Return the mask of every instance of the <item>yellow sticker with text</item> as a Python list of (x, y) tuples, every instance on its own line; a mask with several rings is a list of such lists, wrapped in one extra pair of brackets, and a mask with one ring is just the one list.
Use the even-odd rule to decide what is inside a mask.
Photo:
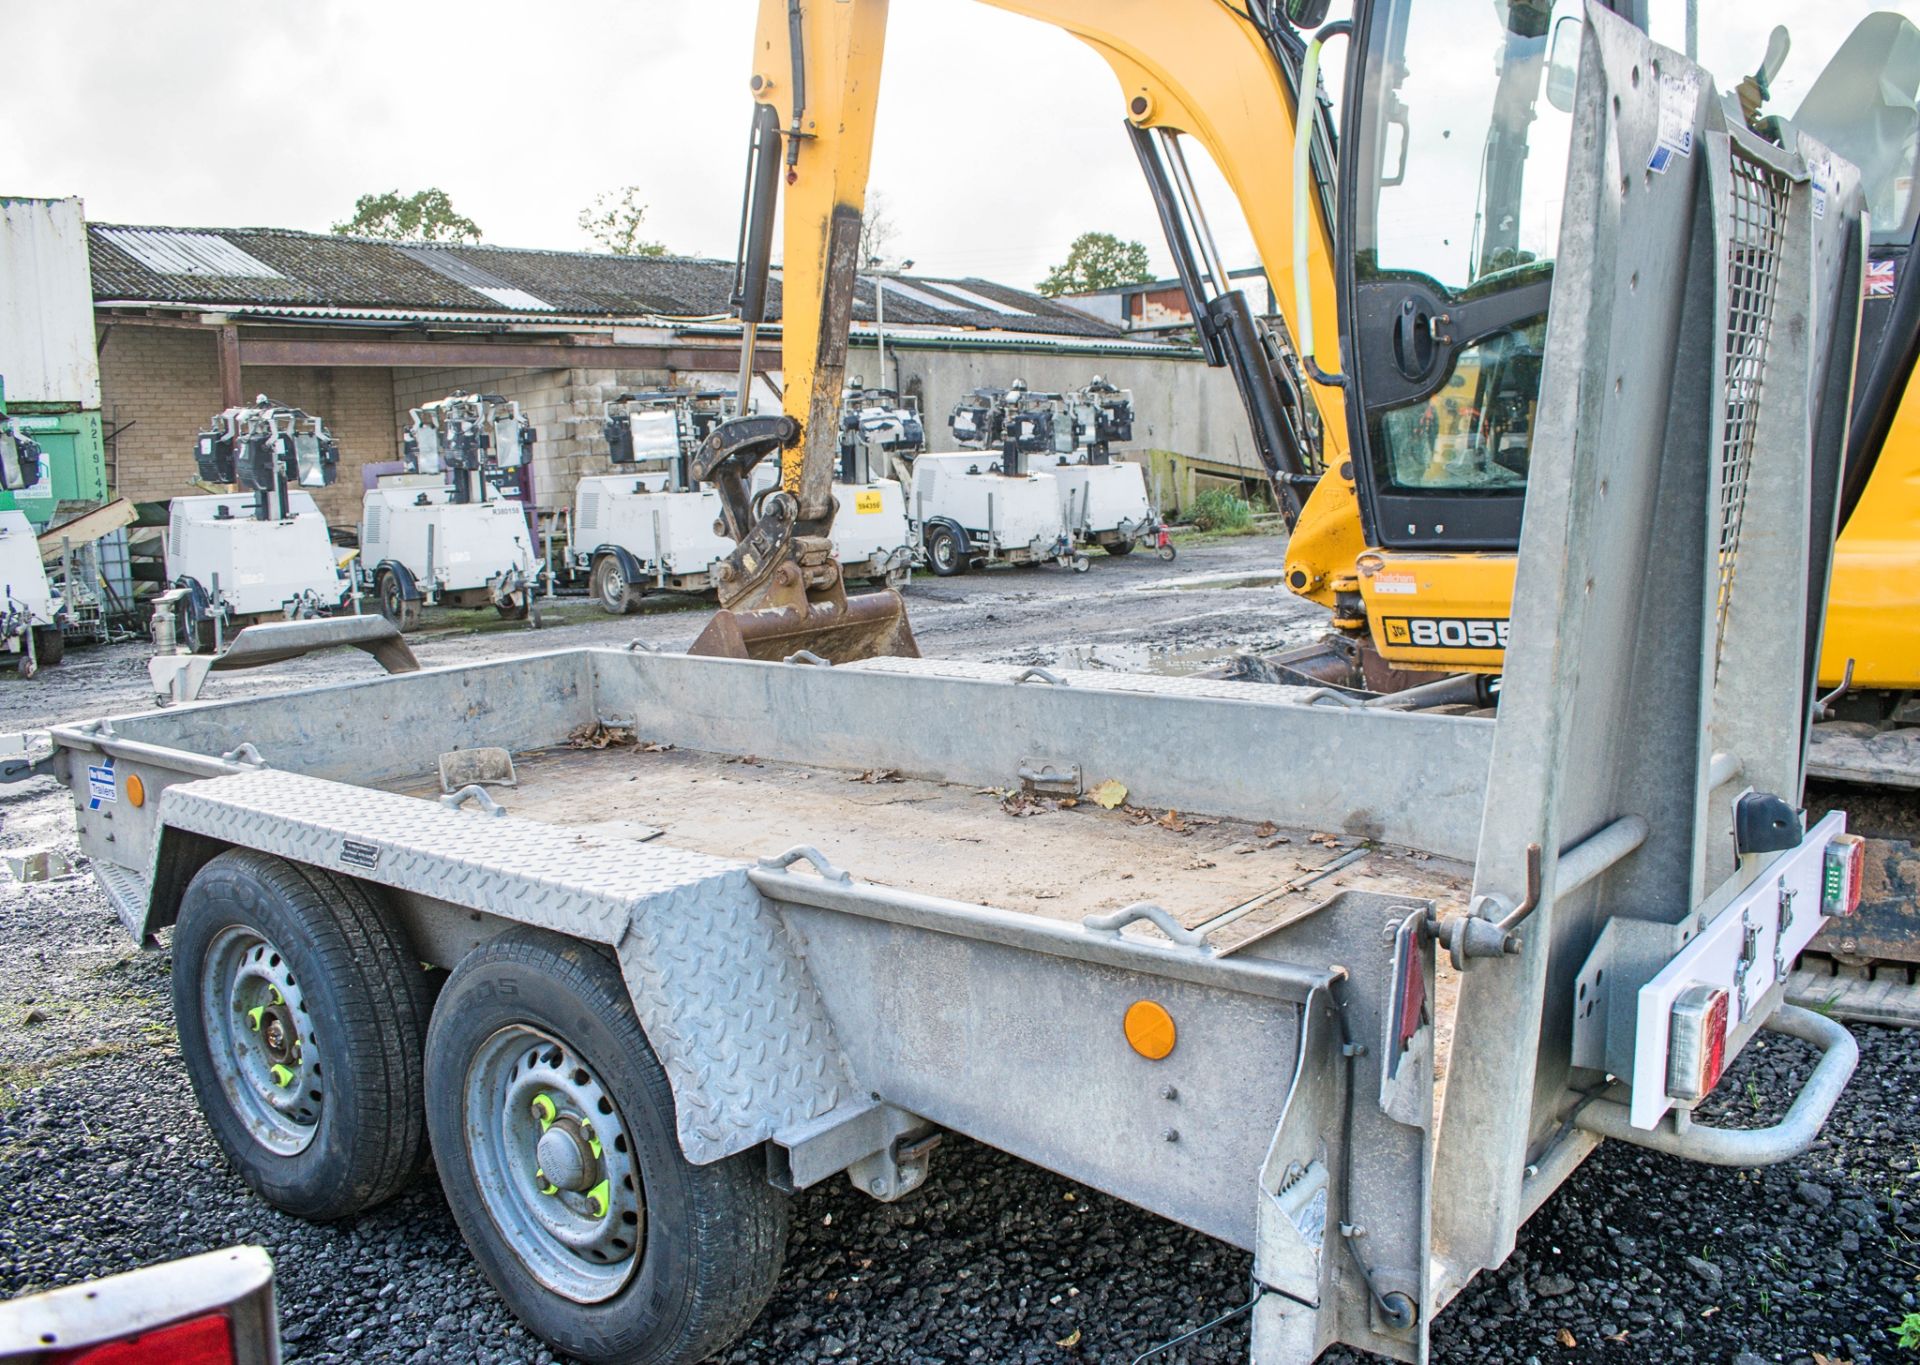
[(855, 498), (855, 509), (858, 514), (878, 513), (882, 511), (882, 493), (877, 489), (870, 489), (857, 492)]

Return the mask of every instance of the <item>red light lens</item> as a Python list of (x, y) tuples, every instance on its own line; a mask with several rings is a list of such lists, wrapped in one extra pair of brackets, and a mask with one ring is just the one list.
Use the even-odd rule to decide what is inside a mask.
[(1682, 992), (1673, 1005), (1670, 1017), (1667, 1089), (1669, 1096), (1684, 1103), (1693, 1103), (1705, 1097), (1716, 1085), (1725, 1067), (1730, 998), (1727, 991), (1697, 984)]
[(229, 1320), (223, 1312), (190, 1319), (118, 1341), (79, 1349), (48, 1354), (42, 1358), (43, 1365), (233, 1365), (234, 1359)]

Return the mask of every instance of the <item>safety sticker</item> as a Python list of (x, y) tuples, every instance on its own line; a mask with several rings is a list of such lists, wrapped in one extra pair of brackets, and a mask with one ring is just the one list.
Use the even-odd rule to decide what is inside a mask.
[(1834, 174), (1830, 156), (1810, 161), (1809, 169), (1811, 173), (1811, 199), (1813, 215), (1816, 220), (1823, 219), (1826, 215), (1830, 186), (1834, 183)]
[(1865, 285), (1865, 298), (1890, 298), (1895, 295), (1897, 280), (1896, 260), (1891, 259), (1880, 261), (1870, 261), (1867, 266)]
[(98, 811), (103, 803), (117, 803), (118, 797), (113, 756), (109, 756), (102, 765), (88, 765), (89, 809)]
[(882, 495), (879, 489), (870, 489), (857, 492), (855, 496), (855, 511), (860, 514), (878, 513), (882, 511)]
[(1693, 145), (1693, 125), (1699, 94), (1697, 69), (1690, 69), (1679, 73), (1662, 71), (1660, 78), (1659, 124), (1656, 145), (1648, 164), (1652, 172), (1665, 174), (1675, 155), (1690, 157)]
[(1417, 595), (1417, 585), (1415, 577), (1411, 572), (1382, 572), (1374, 575), (1371, 581), (1373, 591), (1377, 594), (1406, 595)]

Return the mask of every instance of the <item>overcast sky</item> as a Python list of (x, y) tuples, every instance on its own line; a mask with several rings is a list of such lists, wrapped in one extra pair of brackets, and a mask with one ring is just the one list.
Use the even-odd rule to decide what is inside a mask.
[[(6, 99), (0, 103), (0, 194), (82, 195), (92, 220), (122, 223), (327, 230), (363, 192), (441, 186), (495, 245), (585, 248), (575, 217), (596, 192), (630, 183), (642, 186), (650, 234), (678, 253), (731, 257), (735, 245), (749, 101), (752, 0), (550, 0), (537, 6), (490, 0), (180, 0), (0, 0)], [(1083, 230), (1110, 230), (1149, 244), (1157, 271), (1168, 266), (1151, 204), (1124, 134), (1118, 83), (1093, 51), (1059, 31), (965, 0), (893, 0), (872, 182), (899, 228), (892, 250), (919, 270), (1033, 285)], [(1207, 197), (1224, 254), (1234, 265), (1253, 262), (1250, 238), (1220, 188)]]

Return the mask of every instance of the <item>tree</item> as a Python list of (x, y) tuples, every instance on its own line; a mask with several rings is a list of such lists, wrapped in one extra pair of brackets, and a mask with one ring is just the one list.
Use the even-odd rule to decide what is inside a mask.
[(862, 268), (873, 269), (885, 265), (889, 249), (897, 234), (897, 227), (887, 209), (887, 199), (883, 192), (875, 190), (868, 193), (862, 218), (859, 251), (859, 263)]
[(346, 221), (333, 224), (332, 232), (343, 235), (358, 235), (405, 241), (477, 242), (483, 235), (477, 224), (455, 211), (445, 190), (430, 187), (405, 197), (397, 190), (360, 196), (356, 201), (354, 215)]
[(1090, 292), (1125, 284), (1145, 282), (1151, 278), (1146, 247), (1137, 241), (1123, 241), (1112, 234), (1103, 232), (1086, 232), (1075, 239), (1064, 263), (1053, 268), (1038, 286), (1040, 295), (1052, 298), (1065, 294)]
[(668, 254), (665, 244), (641, 239), (640, 233), (647, 206), (639, 202), (640, 188), (629, 184), (614, 191), (602, 191), (578, 216), (578, 224), (603, 250), (622, 256), (657, 257)]

